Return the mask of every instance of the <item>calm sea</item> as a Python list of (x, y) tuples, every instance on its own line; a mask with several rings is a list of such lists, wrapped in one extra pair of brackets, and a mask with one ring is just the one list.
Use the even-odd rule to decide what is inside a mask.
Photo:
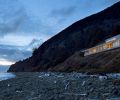
[(10, 66), (0, 66), (0, 73), (7, 72), (7, 70), (8, 70)]
[(15, 76), (15, 75), (11, 73), (7, 73), (7, 71), (9, 68), (9, 66), (0, 66), (0, 81), (10, 79), (10, 78), (14, 78)]

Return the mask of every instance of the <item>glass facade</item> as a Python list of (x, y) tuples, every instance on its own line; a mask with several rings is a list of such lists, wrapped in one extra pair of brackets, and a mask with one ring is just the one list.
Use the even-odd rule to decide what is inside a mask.
[[(116, 38), (116, 39), (114, 38), (114, 39), (111, 39), (111, 40), (107, 39), (107, 41), (104, 43), (100, 45), (94, 47), (89, 49), (87, 49), (84, 51), (84, 54), (86, 57), (87, 55), (95, 54), (95, 53), (102, 52), (102, 51), (110, 50), (111, 49), (117, 48), (120, 47), (120, 35), (119, 35), (119, 38)], [(116, 37), (118, 37), (116, 36)]]

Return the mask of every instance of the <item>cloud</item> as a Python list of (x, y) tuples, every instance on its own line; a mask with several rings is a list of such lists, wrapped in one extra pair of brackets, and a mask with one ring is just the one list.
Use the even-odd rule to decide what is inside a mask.
[(8, 45), (4, 45), (0, 44), (0, 59), (5, 59), (6, 61), (15, 62), (21, 60), (22, 60), (31, 56), (33, 51), (33, 48), (37, 48), (38, 47), (42, 44), (43, 40), (42, 39), (38, 40), (36, 39), (34, 39), (30, 42), (31, 43), (25, 46), (18, 46)]
[(113, 4), (120, 1), (120, 0), (105, 0), (104, 3), (105, 4), (109, 5), (107, 4)]
[(27, 16), (25, 12), (24, 13), (24, 9), (21, 5), (20, 7), (18, 0), (11, 0), (13, 1), (9, 0), (0, 0), (0, 35), (2, 35), (2, 36), (9, 33), (17, 31), (17, 29), (22, 23), (26, 18), (27, 20)]
[(29, 44), (29, 45), (24, 48), (27, 50), (33, 52), (34, 49), (39, 47), (43, 42), (43, 40), (41, 39), (37, 40), (39, 39), (33, 39)]
[[(71, 16), (75, 17), (77, 14), (78, 12), (78, 16), (80, 16), (78, 20), (80, 20), (81, 16), (83, 18), (88, 16), (94, 13), (96, 13), (104, 9), (104, 8), (108, 8), (106, 7), (110, 6), (120, 0), (104, 0), (100, 1), (96, 0), (91, 1), (89, 0), (82, 0), (78, 1), (80, 0), (74, 0), (76, 1), (73, 0), (71, 5), (71, 3), (68, 5), (62, 7), (64, 8), (54, 8), (50, 13), (48, 16), (53, 18), (57, 20), (58, 24), (66, 21), (67, 23), (67, 20), (71, 19)], [(69, 4), (69, 1), (68, 2)]]
[(22, 4), (22, 3), (17, 0), (0, 0), (0, 36), (5, 36), (3, 35), (14, 33), (14, 34), (18, 34), (19, 37), (19, 34), (17, 33), (23, 34), (21, 33), (25, 33), (22, 35), (26, 34), (30, 34), (28, 35), (40, 32), (42, 34), (46, 33), (45, 32), (45, 29), (49, 29), (50, 28), (43, 24), (41, 20), (38, 20), (34, 19), (31, 15), (30, 16), (26, 10), (25, 6), (23, 5)]
[(70, 6), (72, 7), (58, 9), (53, 9), (55, 10), (51, 11), (50, 16), (55, 17), (66, 17), (71, 15), (75, 12), (76, 8), (75, 6)]
[(15, 62), (26, 58), (27, 57), (31, 56), (31, 53), (33, 52), (25, 50), (24, 47), (20, 46), (22, 47), (18, 46), (14, 46), (4, 45), (0, 45), (0, 59), (5, 59), (9, 61)]
[[(38, 18), (39, 19), (37, 19), (29, 13), (29, 8), (26, 12), (26, 8), (28, 8), (20, 2), (18, 1), (26, 1), (24, 0), (0, 0), (0, 38), (1, 36), (0, 42), (3, 42), (0, 44), (4, 44), (5, 45), (0, 45), (0, 58), (3, 58), (12, 61), (17, 61), (21, 59), (31, 56), (32, 52), (30, 51), (34, 46), (39, 44), (39, 42), (43, 42), (49, 38), (54, 34), (68, 26), (72, 23), (78, 20), (82, 17), (85, 17), (89, 15), (87, 14), (91, 14), (93, 13), (99, 9), (100, 10), (102, 10), (98, 8), (103, 8), (116, 2), (120, 0), (100, 0), (102, 1), (95, 0), (89, 1), (91, 0), (72, 0), (67, 2), (63, 5), (61, 4), (60, 3), (59, 8), (55, 7), (51, 8), (52, 7), (48, 4), (47, 8), (45, 8), (41, 6), (38, 6), (38, 11), (42, 8), (43, 12), (37, 12)], [(10, 46), (10, 44), (14, 44), (15, 45), (22, 44), (23, 46), (24, 42), (26, 46), (27, 44), (30, 45), (25, 47), (19, 46)], [(32, 9), (36, 8), (32, 6), (33, 3), (29, 3), (30, 0), (29, 0), (27, 2), (28, 5), (31, 5), (31, 9)], [(46, 16), (45, 17), (43, 13), (45, 13), (48, 12)], [(44, 3), (46, 6), (46, 2), (50, 2), (49, 1), (49, 0)], [(12, 37), (7, 37), (8, 35), (8, 34)], [(32, 40), (31, 44), (28, 43)], [(62, 1), (64, 4), (64, 1), (60, 0), (60, 2)], [(32, 2), (36, 2), (32, 0), (31, 0)], [(52, 5), (53, 2), (50, 1)], [(36, 10), (32, 11), (35, 12), (36, 12)], [(61, 22), (65, 21), (64, 22), (64, 23)], [(2, 37), (3, 35), (4, 37), (4, 38)], [(61, 23), (63, 24), (58, 24)], [(32, 37), (35, 36), (37, 37)], [(6, 41), (6, 45), (5, 43)], [(29, 48), (29, 52), (28, 50)]]
[[(117, 2), (120, 1), (120, 0), (101, 0), (101, 1), (98, 1), (98, 0), (92, 0), (90, 1), (90, 0), (85, 0), (83, 1), (84, 4), (81, 6), (82, 7), (82, 9), (93, 9), (93, 10), (97, 8), (102, 8), (103, 9), (103, 8), (107, 8), (108, 6), (111, 6), (113, 4)], [(81, 1), (78, 1), (78, 3), (77, 4), (80, 4), (81, 3)], [(94, 7), (95, 7), (95, 8)], [(94, 8), (94, 9), (93, 9)]]

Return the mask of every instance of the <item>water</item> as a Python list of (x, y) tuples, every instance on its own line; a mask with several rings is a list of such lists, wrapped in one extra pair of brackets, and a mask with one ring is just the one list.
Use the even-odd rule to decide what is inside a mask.
[(0, 66), (0, 73), (7, 72), (7, 70), (8, 70), (10, 66)]
[(7, 73), (7, 71), (9, 68), (9, 66), (0, 66), (0, 81), (6, 80), (12, 78), (16, 77), (15, 76), (15, 75), (11, 73)]
[(7, 79), (14, 78), (16, 76), (14, 74), (10, 73), (0, 73), (0, 81), (7, 80)]

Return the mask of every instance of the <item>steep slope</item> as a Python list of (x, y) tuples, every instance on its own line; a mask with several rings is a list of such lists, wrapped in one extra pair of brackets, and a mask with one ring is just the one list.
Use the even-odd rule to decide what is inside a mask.
[(120, 12), (119, 14), (120, 8), (120, 2), (119, 2), (110, 7), (103, 11), (99, 13), (88, 17), (75, 23), (69, 27), (53, 37), (41, 45), (38, 49), (34, 51), (32, 57), (29, 58), (23, 61), (18, 62), (10, 67), (9, 72), (13, 72), (30, 71), (48, 71), (48, 70), (53, 68), (57, 65), (65, 61), (68, 57), (72, 56), (75, 52), (85, 48), (91, 47), (108, 38), (116, 35), (120, 33)]
[(96, 54), (90, 55), (85, 57), (81, 56), (81, 53), (79, 52), (76, 53), (70, 57), (62, 63), (58, 65), (51, 69), (48, 70), (53, 71), (59, 71), (57, 70), (64, 72), (64, 71), (67, 72), (75, 71), (80, 72), (87, 72), (94, 73), (109, 72), (120, 72), (120, 48), (112, 50), (104, 52), (103, 52)]

